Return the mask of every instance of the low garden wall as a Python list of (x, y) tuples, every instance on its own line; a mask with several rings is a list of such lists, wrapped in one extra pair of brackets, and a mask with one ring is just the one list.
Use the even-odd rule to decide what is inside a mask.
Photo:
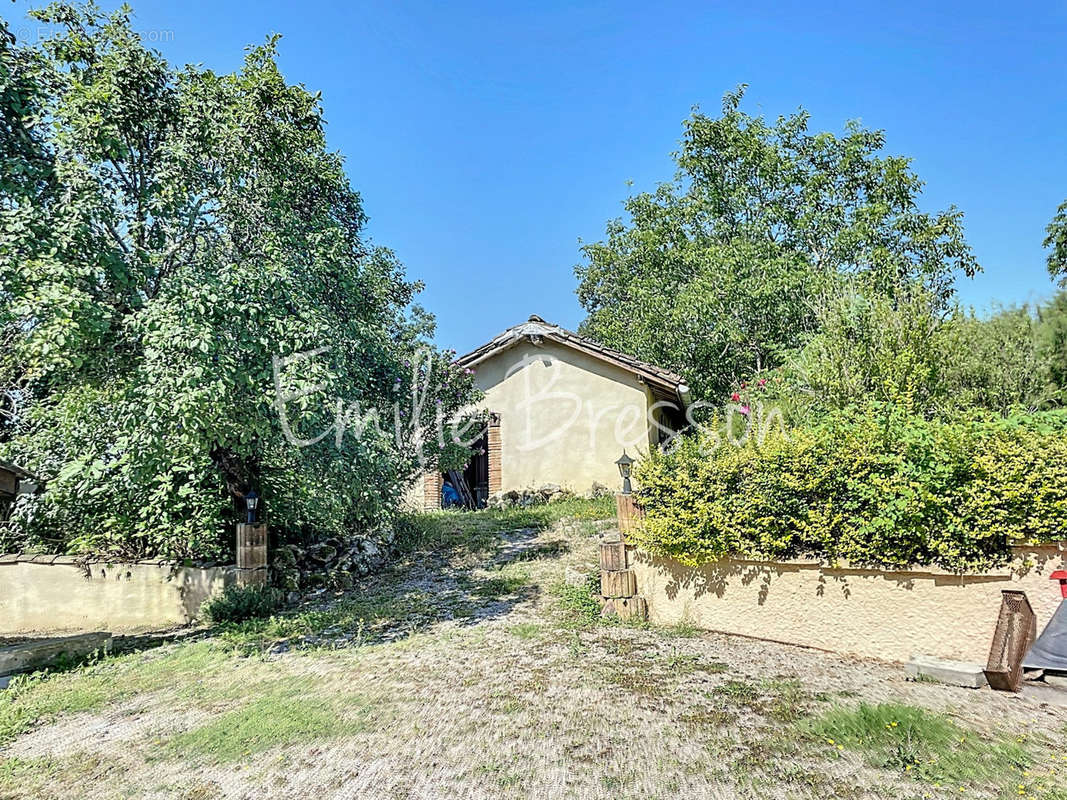
[(1024, 591), (1036, 613), (1039, 633), (1061, 601), (1059, 586), (1048, 577), (1067, 557), (1067, 541), (1045, 546), (1014, 549), (1016, 560), (1008, 567), (976, 574), (959, 575), (935, 569), (888, 571), (845, 567), (833, 568), (811, 561), (765, 562), (725, 559), (695, 568), (632, 549), (629, 555), (630, 568), (636, 573), (636, 592), (646, 600), (650, 620), (671, 625), (686, 620), (700, 628), (894, 661), (906, 661), (915, 653), (985, 665), (1005, 588)]
[(236, 581), (241, 570), (231, 566), (190, 567), (159, 561), (124, 563), (77, 559), (67, 556), (0, 555), (0, 634), (97, 630), (128, 631), (156, 629), (189, 623), (195, 619), (203, 602)]

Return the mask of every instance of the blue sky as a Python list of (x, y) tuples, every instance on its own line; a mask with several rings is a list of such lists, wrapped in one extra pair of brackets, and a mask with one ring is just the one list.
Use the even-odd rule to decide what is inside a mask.
[[(573, 292), (579, 239), (597, 240), (630, 191), (647, 189), (672, 175), (671, 153), (692, 105), (716, 112), (723, 91), (748, 82), (746, 109), (773, 117), (805, 106), (816, 128), (840, 131), (847, 118), (888, 131), (888, 151), (910, 156), (927, 185), (922, 204), (932, 211), (954, 203), (965, 212), (966, 233), (986, 272), (959, 287), (962, 301), (979, 307), (1037, 299), (1052, 292), (1041, 247), (1044, 227), (1067, 194), (1067, 50), (1067, 3), (861, 3), (563, 2), (224, 2), (134, 0), (136, 27), (174, 63), (196, 62), (220, 71), (239, 67), (245, 46), (281, 32), (281, 65), (288, 79), (322, 91), (331, 147), (343, 152), (353, 184), (362, 193), (374, 241), (394, 248), (412, 276), (427, 283), (421, 302), (439, 317), (438, 342), (464, 352), (533, 313), (573, 328), (583, 317)], [(36, 35), (21, 0), (2, 11), (23, 38)]]

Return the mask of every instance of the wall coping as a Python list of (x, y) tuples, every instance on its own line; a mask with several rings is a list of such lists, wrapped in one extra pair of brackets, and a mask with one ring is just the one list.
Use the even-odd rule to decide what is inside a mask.
[(190, 568), (198, 569), (227, 568), (237, 569), (236, 565), (210, 561), (187, 563), (183, 561), (167, 559), (145, 559), (129, 560), (89, 554), (79, 555), (27, 553), (0, 554), (0, 566), (22, 563), (29, 563), (45, 565), (77, 565), (102, 564), (114, 566), (123, 565), (133, 565), (167, 567), (175, 569)]
[[(1067, 564), (1067, 539), (1037, 544), (1009, 546), (1014, 556), (1013, 562), (1001, 567), (978, 571), (954, 571), (934, 566), (914, 565), (902, 567), (883, 567), (854, 564), (844, 561), (834, 563), (812, 558), (770, 560), (728, 555), (690, 569), (698, 569), (703, 566), (726, 561), (741, 564), (817, 569), (827, 572), (843, 572), (941, 577), (974, 577), (1007, 578), (1029, 571), (1028, 556), (1039, 554), (1047, 559), (1060, 555)], [(658, 556), (638, 547), (638, 552), (650, 559), (651, 563), (662, 562), (682, 563), (668, 556)]]

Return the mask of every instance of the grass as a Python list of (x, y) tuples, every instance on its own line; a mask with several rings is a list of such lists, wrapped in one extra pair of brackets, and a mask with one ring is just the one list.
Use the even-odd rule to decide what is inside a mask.
[(513, 568), (505, 568), (486, 578), (481, 578), (473, 575), (460, 577), (458, 581), (459, 587), (473, 597), (486, 601), (492, 601), (514, 594), (529, 585), (530, 577), (528, 573), (522, 570)]
[(529, 622), (527, 623), (519, 623), (510, 627), (508, 630), (514, 636), (521, 639), (534, 639), (540, 637), (543, 629), (542, 624)]
[(384, 589), (361, 596), (352, 595), (322, 608), (304, 609), (236, 623), (224, 624), (217, 629), (219, 640), (243, 652), (251, 652), (263, 649), (278, 641), (320, 636), (327, 632), (352, 635), (355, 644), (377, 641), (382, 631), (393, 625), (404, 625), (408, 631), (418, 630), (427, 626), (438, 618), (441, 610), (429, 594), (419, 591), (391, 591)]
[(590, 572), (581, 583), (577, 585), (560, 582), (554, 586), (553, 591), (557, 598), (558, 607), (563, 614), (565, 625), (571, 627), (576, 626), (585, 627), (593, 625), (604, 619), (601, 615), (601, 607), (599, 579), (599, 572)]
[(1005, 792), (1016, 787), (1016, 776), (1020, 776), (1033, 764), (1033, 758), (1023, 743), (1002, 737), (983, 736), (963, 728), (944, 715), (912, 706), (897, 703), (861, 704), (857, 707), (832, 709), (810, 724), (807, 729), (833, 749), (854, 751), (863, 755), (871, 766), (890, 770), (941, 787), (972, 789), (993, 786)]
[(162, 656), (158, 653), (125, 655), (66, 672), (44, 672), (17, 677), (5, 692), (0, 692), (0, 746), (27, 730), (62, 715), (95, 710), (136, 694), (154, 691), (177, 684), (182, 684), (224, 669), (229, 658), (210, 643), (185, 643)]
[(614, 497), (610, 496), (594, 499), (570, 498), (538, 506), (486, 509), (474, 512), (451, 510), (403, 515), (398, 528), (398, 546), (404, 551), (432, 550), (482, 552), (495, 546), (501, 531), (529, 528), (538, 531), (546, 530), (561, 520), (568, 519), (584, 522), (613, 518), (616, 514)]
[(250, 755), (288, 744), (329, 739), (344, 734), (352, 734), (366, 729), (369, 704), (358, 699), (346, 698), (344, 704), (307, 693), (296, 693), (290, 689), (256, 698), (240, 708), (221, 714), (203, 726), (175, 735), (167, 744), (167, 751), (172, 757), (183, 758), (190, 756), (210, 759), (218, 763), (239, 761)]

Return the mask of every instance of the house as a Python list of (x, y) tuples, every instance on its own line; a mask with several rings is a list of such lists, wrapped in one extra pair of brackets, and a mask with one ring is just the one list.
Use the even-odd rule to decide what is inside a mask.
[[(620, 480), (616, 461), (625, 451), (633, 457), (647, 451), (684, 426), (689, 392), (681, 377), (552, 324), (535, 315), (455, 361), (458, 365), (473, 370), (477, 387), (485, 394), (480, 409), (488, 412), (488, 426), (475, 448), (477, 454), (461, 475), (476, 505), (481, 506), (491, 495), (552, 485), (580, 494), (618, 488)], [(424, 474), (421, 489), (422, 508), (440, 508), (443, 482), (455, 483), (459, 475)]]
[(0, 460), (0, 522), (7, 522), (10, 518), (14, 503), (19, 494), (32, 494), (39, 490), (40, 480), (30, 472), (12, 463)]

